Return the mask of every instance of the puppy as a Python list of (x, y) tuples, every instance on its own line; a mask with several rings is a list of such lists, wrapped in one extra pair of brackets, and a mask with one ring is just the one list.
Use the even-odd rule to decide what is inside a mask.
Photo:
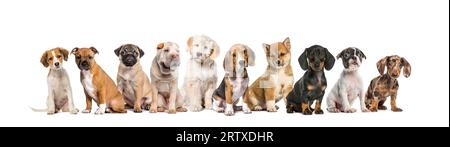
[[(69, 77), (66, 71), (63, 67), (63, 61), (67, 61), (69, 52), (63, 48), (53, 48), (55, 49), (48, 50), (44, 52), (40, 60), (44, 67), (49, 67), (49, 72), (47, 78), (48, 91), (47, 104), (47, 109), (42, 111), (46, 111), (50, 115), (59, 112), (60, 109), (64, 112), (69, 112), (72, 114), (77, 114), (79, 110), (75, 108), (72, 95), (72, 89), (70, 84)], [(39, 110), (32, 108), (34, 112)]]
[(212, 108), (212, 96), (214, 91), (216, 87), (217, 79), (217, 67), (214, 59), (219, 55), (220, 51), (219, 47), (216, 42), (207, 36), (202, 35), (200, 36), (194, 36), (189, 38), (187, 42), (189, 52), (191, 56), (187, 63), (187, 69), (183, 85), (183, 94), (186, 98), (186, 104), (190, 111), (198, 112), (202, 110), (203, 108), (210, 109)]
[(323, 110), (321, 108), (321, 104), (327, 84), (326, 77), (325, 79), (324, 68), (329, 71), (333, 67), (335, 60), (334, 56), (325, 48), (318, 45), (314, 45), (306, 49), (299, 57), (298, 61), (302, 69), (306, 71), (303, 76), (295, 84), (293, 90), (289, 93), (287, 97), (287, 101), (286, 105), (287, 113), (300, 112), (306, 115), (311, 115), (313, 110), (311, 107), (312, 104), (315, 100), (315, 106), (314, 110), (315, 114), (323, 114)]
[(368, 112), (368, 109), (365, 107), (364, 98), (363, 82), (358, 72), (358, 68), (359, 68), (361, 64), (363, 59), (366, 59), (366, 57), (362, 51), (357, 48), (352, 47), (345, 49), (337, 55), (337, 59), (341, 58), (344, 66), (344, 69), (339, 79), (332, 89), (327, 98), (327, 111), (336, 113), (341, 112), (351, 113), (356, 112), (356, 109), (350, 107), (358, 96), (360, 100), (361, 111)]
[(247, 88), (249, 81), (249, 79), (246, 68), (249, 66), (254, 66), (255, 58), (255, 54), (247, 45), (237, 44), (232, 46), (230, 50), (226, 54), (224, 59), (223, 64), (225, 71), (225, 76), (222, 81), (220, 85), (213, 94), (214, 101), (213, 105), (213, 109), (218, 112), (223, 112), (225, 106), (225, 115), (229, 116), (234, 114), (234, 108), (239, 101), (242, 101), (242, 98)]
[(71, 52), (76, 58), (75, 60), (77, 65), (80, 70), (80, 81), (84, 88), (84, 92), (86, 97), (86, 109), (81, 112), (86, 113), (91, 113), (92, 99), (96, 102), (99, 107), (94, 114), (104, 114), (105, 112), (109, 113), (113, 112), (118, 113), (126, 113), (124, 105), (125, 103), (122, 95), (118, 90), (117, 86), (114, 82), (96, 62), (94, 59), (95, 54), (98, 54), (98, 51), (93, 47), (88, 48), (74, 48)]
[(275, 103), (282, 99), (285, 99), (288, 93), (292, 90), (293, 78), (292, 68), (290, 62), (291, 56), (290, 49), (291, 51), (290, 39), (286, 38), (283, 42), (274, 43), (270, 45), (266, 44), (262, 44), (265, 51), (268, 64), (267, 68), (264, 74), (257, 79), (252, 84), (245, 93), (244, 98), (244, 103), (242, 108), (245, 114), (251, 113), (252, 110), (257, 111), (266, 110), (270, 112), (276, 112), (278, 108)]
[(137, 46), (132, 44), (125, 44), (114, 50), (115, 54), (119, 57), (120, 63), (118, 71), (117, 80), (118, 87), (120, 92), (124, 95), (124, 99), (126, 103), (126, 106), (130, 108), (134, 108), (134, 112), (142, 112), (142, 109), (146, 108), (147, 110), (150, 106), (151, 98), (151, 92), (150, 80), (144, 72), (140, 63), (140, 59), (144, 55), (144, 51)]
[[(389, 95), (391, 99), (391, 110), (395, 112), (399, 112), (403, 111), (401, 108), (397, 107), (396, 103), (397, 93), (399, 86), (397, 79), (400, 75), (401, 70), (403, 69), (403, 74), (407, 79), (411, 73), (411, 67), (408, 61), (404, 58), (396, 55), (387, 56), (377, 62), (377, 66), (378, 70), (381, 75), (373, 79), (370, 84), (367, 91), (365, 96), (366, 100), (366, 106), (370, 111), (375, 112), (378, 110), (387, 110), (386, 106), (383, 105)], [(386, 67), (388, 73), (384, 73)]]
[(152, 101), (151, 105), (150, 112), (154, 113), (158, 111), (159, 112), (163, 112), (168, 109), (169, 113), (173, 114), (177, 112), (185, 112), (188, 110), (183, 107), (183, 98), (180, 93), (178, 89), (178, 68), (180, 64), (179, 49), (178, 45), (176, 43), (168, 42), (158, 44), (157, 49), (158, 49), (157, 54), (154, 58), (152, 64), (151, 70), (151, 74), (152, 84), (151, 83), (152, 91)]

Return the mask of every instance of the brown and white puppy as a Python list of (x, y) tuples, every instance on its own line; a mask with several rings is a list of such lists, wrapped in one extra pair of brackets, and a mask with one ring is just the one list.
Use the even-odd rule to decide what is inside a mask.
[(208, 109), (212, 109), (212, 97), (213, 93), (216, 88), (217, 78), (217, 66), (214, 59), (219, 55), (220, 51), (219, 47), (216, 42), (209, 37), (204, 35), (199, 35), (190, 37), (187, 42), (189, 52), (191, 57), (187, 62), (187, 69), (184, 80), (183, 87), (183, 94), (186, 98), (186, 102), (185, 102), (191, 112), (192, 111), (197, 112), (203, 110), (203, 108)]
[[(393, 55), (391, 56), (387, 56), (377, 62), (377, 66), (378, 70), (381, 75), (373, 79), (370, 84), (366, 93), (366, 98), (365, 102), (366, 106), (370, 111), (375, 112), (378, 110), (387, 110), (386, 106), (383, 105), (389, 95), (391, 99), (391, 110), (395, 112), (399, 112), (403, 111), (402, 109), (397, 107), (396, 102), (397, 97), (397, 93), (399, 86), (397, 79), (400, 75), (400, 73), (403, 67), (403, 74), (407, 79), (411, 73), (411, 67), (408, 61), (404, 58), (397, 55)], [(384, 72), (386, 67), (387, 73)]]
[(185, 112), (188, 110), (183, 107), (184, 101), (183, 97), (182, 97), (178, 88), (178, 68), (180, 64), (179, 49), (178, 45), (175, 43), (169, 42), (166, 42), (158, 44), (157, 49), (158, 49), (157, 54), (154, 58), (152, 64), (151, 70), (151, 74), (152, 84), (151, 83), (152, 91), (152, 101), (151, 105), (150, 112), (154, 113), (158, 111), (159, 112), (163, 112), (167, 109), (169, 113), (173, 114), (177, 112)]
[[(77, 114), (79, 110), (75, 108), (72, 95), (72, 89), (70, 83), (69, 77), (66, 71), (63, 67), (63, 62), (67, 61), (69, 52), (66, 49), (58, 47), (44, 52), (40, 60), (44, 67), (49, 67), (49, 72), (47, 78), (48, 91), (47, 104), (47, 108), (42, 111), (46, 111), (50, 115), (58, 112), (61, 110), (64, 112), (69, 112), (72, 114)], [(32, 108), (34, 112), (35, 111), (41, 111), (39, 110)]]
[(253, 51), (247, 46), (242, 44), (237, 44), (232, 46), (230, 50), (226, 54), (224, 59), (223, 64), (225, 71), (225, 76), (222, 81), (219, 87), (215, 91), (213, 95), (214, 101), (213, 105), (213, 109), (218, 112), (223, 112), (225, 107), (225, 115), (229, 116), (234, 114), (235, 108), (237, 103), (242, 100), (244, 93), (248, 87), (249, 79), (246, 68), (249, 66), (254, 66), (255, 59), (255, 55)]
[(134, 112), (142, 112), (142, 109), (149, 109), (151, 100), (151, 92), (150, 80), (142, 69), (140, 62), (140, 58), (144, 55), (144, 51), (137, 46), (132, 44), (125, 44), (114, 50), (115, 54), (119, 57), (120, 63), (118, 71), (117, 80), (118, 87), (120, 92), (124, 95), (124, 99), (127, 107), (134, 109)]
[(71, 52), (76, 58), (76, 63), (80, 71), (80, 80), (84, 88), (84, 92), (86, 97), (86, 109), (81, 112), (86, 113), (91, 113), (92, 99), (96, 102), (99, 107), (94, 114), (101, 114), (113, 112), (118, 113), (126, 113), (123, 97), (119, 91), (115, 83), (96, 62), (94, 59), (95, 54), (98, 54), (98, 51), (93, 47), (88, 48), (74, 48)]
[(244, 96), (244, 100), (243, 109), (244, 113), (251, 113), (252, 110), (257, 111), (266, 110), (270, 112), (276, 112), (278, 107), (274, 104), (282, 99), (285, 99), (287, 95), (292, 89), (293, 81), (293, 77), (292, 68), (290, 62), (291, 58), (291, 54), (290, 52), (291, 48), (290, 39), (286, 38), (283, 42), (277, 42), (270, 45), (266, 44), (262, 44), (265, 51), (268, 64), (267, 68), (264, 74), (257, 79), (247, 90)]

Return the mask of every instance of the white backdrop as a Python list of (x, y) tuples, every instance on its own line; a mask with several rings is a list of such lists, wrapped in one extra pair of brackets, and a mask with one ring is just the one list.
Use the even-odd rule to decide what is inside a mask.
[[(150, 0), (96, 0), (61, 1), (57, 0), (2, 0), (0, 4), (0, 43), (2, 47), (0, 81), (0, 126), (200, 126), (365, 126), (449, 126), (449, 41), (449, 2), (445, 0), (375, 0), (370, 1), (352, 0), (313, 0), (309, 1), (289, 0)], [(205, 34), (216, 40), (221, 48), (221, 55), (215, 60), (220, 66), (226, 51), (235, 43), (245, 43), (257, 53), (256, 66), (248, 68), (251, 82), (263, 73), (267, 64), (262, 47), (262, 43), (272, 43), (290, 36), (292, 47), (292, 64), (295, 82), (305, 72), (300, 69), (297, 59), (304, 49), (316, 43), (328, 48), (333, 55), (337, 55), (342, 49), (352, 46), (360, 48), (367, 57), (360, 69), (366, 88), (371, 79), (378, 75), (375, 65), (377, 61), (387, 55), (397, 54), (406, 58), (412, 64), (412, 73), (410, 78), (399, 77), (400, 87), (397, 104), (405, 112), (397, 113), (389, 111), (374, 113), (360, 113), (357, 101), (354, 106), (359, 112), (352, 114), (330, 114), (306, 116), (299, 114), (286, 114), (283, 102), (277, 103), (281, 108), (278, 113), (256, 112), (248, 116), (239, 111), (233, 118), (210, 111), (179, 113), (172, 115), (165, 113), (150, 114), (146, 112), (137, 115), (131, 111), (124, 115), (114, 114), (99, 116), (92, 114), (71, 115), (63, 112), (49, 117), (44, 113), (32, 112), (29, 107), (45, 108), (47, 92), (46, 77), (48, 72), (39, 61), (42, 54), (45, 50), (59, 46), (70, 50), (75, 47), (84, 47), (95, 46), (101, 53), (95, 57), (97, 62), (115, 81), (119, 62), (113, 50), (123, 44), (132, 43), (141, 47), (146, 53), (140, 62), (148, 75), (150, 69), (151, 61), (156, 51), (156, 45), (162, 41), (173, 41), (180, 45), (182, 52), (182, 61), (188, 60), (188, 54), (185, 50), (188, 37), (196, 34)], [(79, 79), (79, 72), (72, 55), (64, 65), (69, 74), (73, 89), (75, 105), (81, 110), (85, 107), (84, 96)], [(326, 72), (329, 87), (326, 95), (337, 80), (343, 68), (342, 61), (338, 60), (332, 70)], [(179, 76), (183, 77), (186, 65), (182, 63)], [(218, 68), (219, 82), (223, 75), (223, 68)], [(178, 83), (184, 83), (182, 77)]]

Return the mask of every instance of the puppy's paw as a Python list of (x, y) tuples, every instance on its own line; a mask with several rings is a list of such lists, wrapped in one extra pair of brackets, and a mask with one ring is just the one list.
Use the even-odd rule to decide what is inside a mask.
[(303, 115), (312, 115), (312, 111), (308, 109), (307, 108), (304, 112), (303, 110)]
[(162, 107), (158, 107), (157, 110), (157, 112), (164, 112), (165, 110), (166, 109)]
[(233, 106), (232, 104), (227, 104), (225, 110), (225, 112), (224, 112), (226, 116), (230, 116), (234, 115), (234, 111)]
[(324, 112), (322, 111), (324, 110), (318, 109), (313, 112), (316, 114), (323, 114)]
[(372, 112), (377, 112), (377, 108), (370, 108), (369, 110)]
[(155, 106), (151, 106), (149, 110), (150, 113), (154, 113), (158, 112), (157, 107)]
[(380, 106), (378, 106), (378, 110), (387, 110), (387, 107), (382, 105)]
[(180, 107), (175, 110), (178, 112), (187, 112), (187, 109), (183, 107)]
[(81, 112), (84, 113), (91, 113), (91, 110), (89, 109), (85, 109)]
[(242, 108), (244, 113), (245, 114), (251, 114), (252, 112), (249, 107), (245, 104), (245, 106), (244, 104)]
[(98, 108), (95, 113), (97, 115), (103, 115), (105, 113), (105, 109), (99, 108)]
[(339, 109), (335, 108), (327, 108), (327, 111), (331, 113), (338, 113), (341, 111)]
[(168, 113), (171, 114), (176, 114), (176, 109), (169, 109)]
[(277, 108), (275, 107), (271, 107), (266, 109), (268, 110), (266, 111), (271, 112), (277, 112)]
[(362, 110), (360, 111), (365, 112), (370, 112), (370, 110), (366, 108), (362, 108)]
[(400, 108), (395, 107), (391, 109), (393, 112), (400, 112), (404, 111)]
[(357, 111), (355, 108), (348, 108), (343, 111), (346, 113), (353, 113)]
[(260, 106), (258, 105), (254, 107), (254, 111), (262, 111), (264, 109)]
[(70, 110), (70, 114), (76, 114), (80, 111), (79, 110), (75, 108), (75, 109)]
[(196, 105), (195, 106), (191, 106), (190, 105), (189, 110), (193, 112), (198, 112), (202, 110), (203, 109), (201, 105)]
[(219, 113), (223, 113), (224, 112), (224, 108), (223, 107), (219, 107), (214, 110)]
[[(204, 103), (205, 107), (205, 109), (210, 110), (212, 109), (212, 102), (210, 101), (205, 101), (205, 105)], [(200, 107), (201, 107), (201, 106), (200, 105)]]

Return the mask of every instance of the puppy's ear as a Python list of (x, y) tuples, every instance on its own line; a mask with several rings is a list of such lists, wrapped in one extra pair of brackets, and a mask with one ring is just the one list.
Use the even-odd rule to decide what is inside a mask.
[(65, 48), (60, 48), (60, 50), (64, 57), (64, 60), (67, 61), (68, 60), (68, 56), (69, 54), (68, 50), (64, 49)]
[(344, 53), (346, 49), (345, 49), (339, 53), (336, 57), (336, 61), (337, 60), (340, 58), (342, 58)]
[(99, 54), (99, 53), (95, 47), (90, 47), (89, 49), (93, 50), (91, 51), (95, 53), (93, 54)]
[(303, 53), (299, 56), (298, 61), (300, 65), (300, 66), (303, 70), (307, 70), (308, 68), (308, 63), (307, 59), (308, 53), (308, 48), (306, 48)]
[(188, 47), (187, 50), (189, 52), (191, 52), (192, 48), (193, 41), (193, 37), (190, 37), (187, 42)]
[(71, 54), (75, 54), (78, 50), (80, 48), (76, 47), (73, 49), (72, 48)]
[(159, 43), (157, 46), (158, 51), (159, 49), (163, 49), (165, 46), (165, 44), (163, 43)]
[(360, 50), (361, 49), (355, 48), (357, 52), (358, 57), (362, 60), (362, 58), (366, 59), (366, 58), (365, 54)]
[(233, 60), (231, 55), (231, 51), (227, 51), (226, 55), (225, 55), (223, 63), (224, 71), (229, 74), (233, 74)]
[(263, 43), (262, 46), (263, 44), (263, 48), (265, 52), (267, 57), (271, 56), (270, 55), (270, 45), (268, 44)]
[(384, 72), (386, 65), (387, 59), (390, 57), (387, 56), (382, 59), (378, 61), (376, 65), (377, 65), (377, 68), (380, 74), (383, 75), (384, 73)]
[(141, 59), (144, 55), (144, 52), (140, 47), (136, 46), (139, 52), (140, 57)]
[(333, 55), (328, 51), (329, 50), (325, 48), (326, 54), (325, 69), (327, 70), (331, 70), (334, 65), (335, 61), (335, 59)]
[(117, 54), (115, 55), (119, 57), (119, 54), (123, 46), (123, 45), (114, 50), (114, 53)]
[(215, 59), (220, 53), (220, 49), (218, 45), (214, 40), (210, 40), (212, 44), (213, 47), (211, 51), (210, 58)]
[(401, 60), (401, 64), (403, 67), (403, 75), (407, 78), (410, 76), (411, 72), (411, 67), (409, 63), (406, 59), (402, 57)]
[(40, 60), (40, 61), (44, 67), (48, 67), (49, 65), (49, 63), (47, 61), (47, 52), (48, 51), (44, 52)]
[(283, 42), (284, 45), (289, 51), (291, 48), (290, 38), (288, 36)]
[(248, 66), (254, 66), (255, 64), (255, 54), (252, 49), (245, 45), (247, 56), (248, 57), (247, 60)]

